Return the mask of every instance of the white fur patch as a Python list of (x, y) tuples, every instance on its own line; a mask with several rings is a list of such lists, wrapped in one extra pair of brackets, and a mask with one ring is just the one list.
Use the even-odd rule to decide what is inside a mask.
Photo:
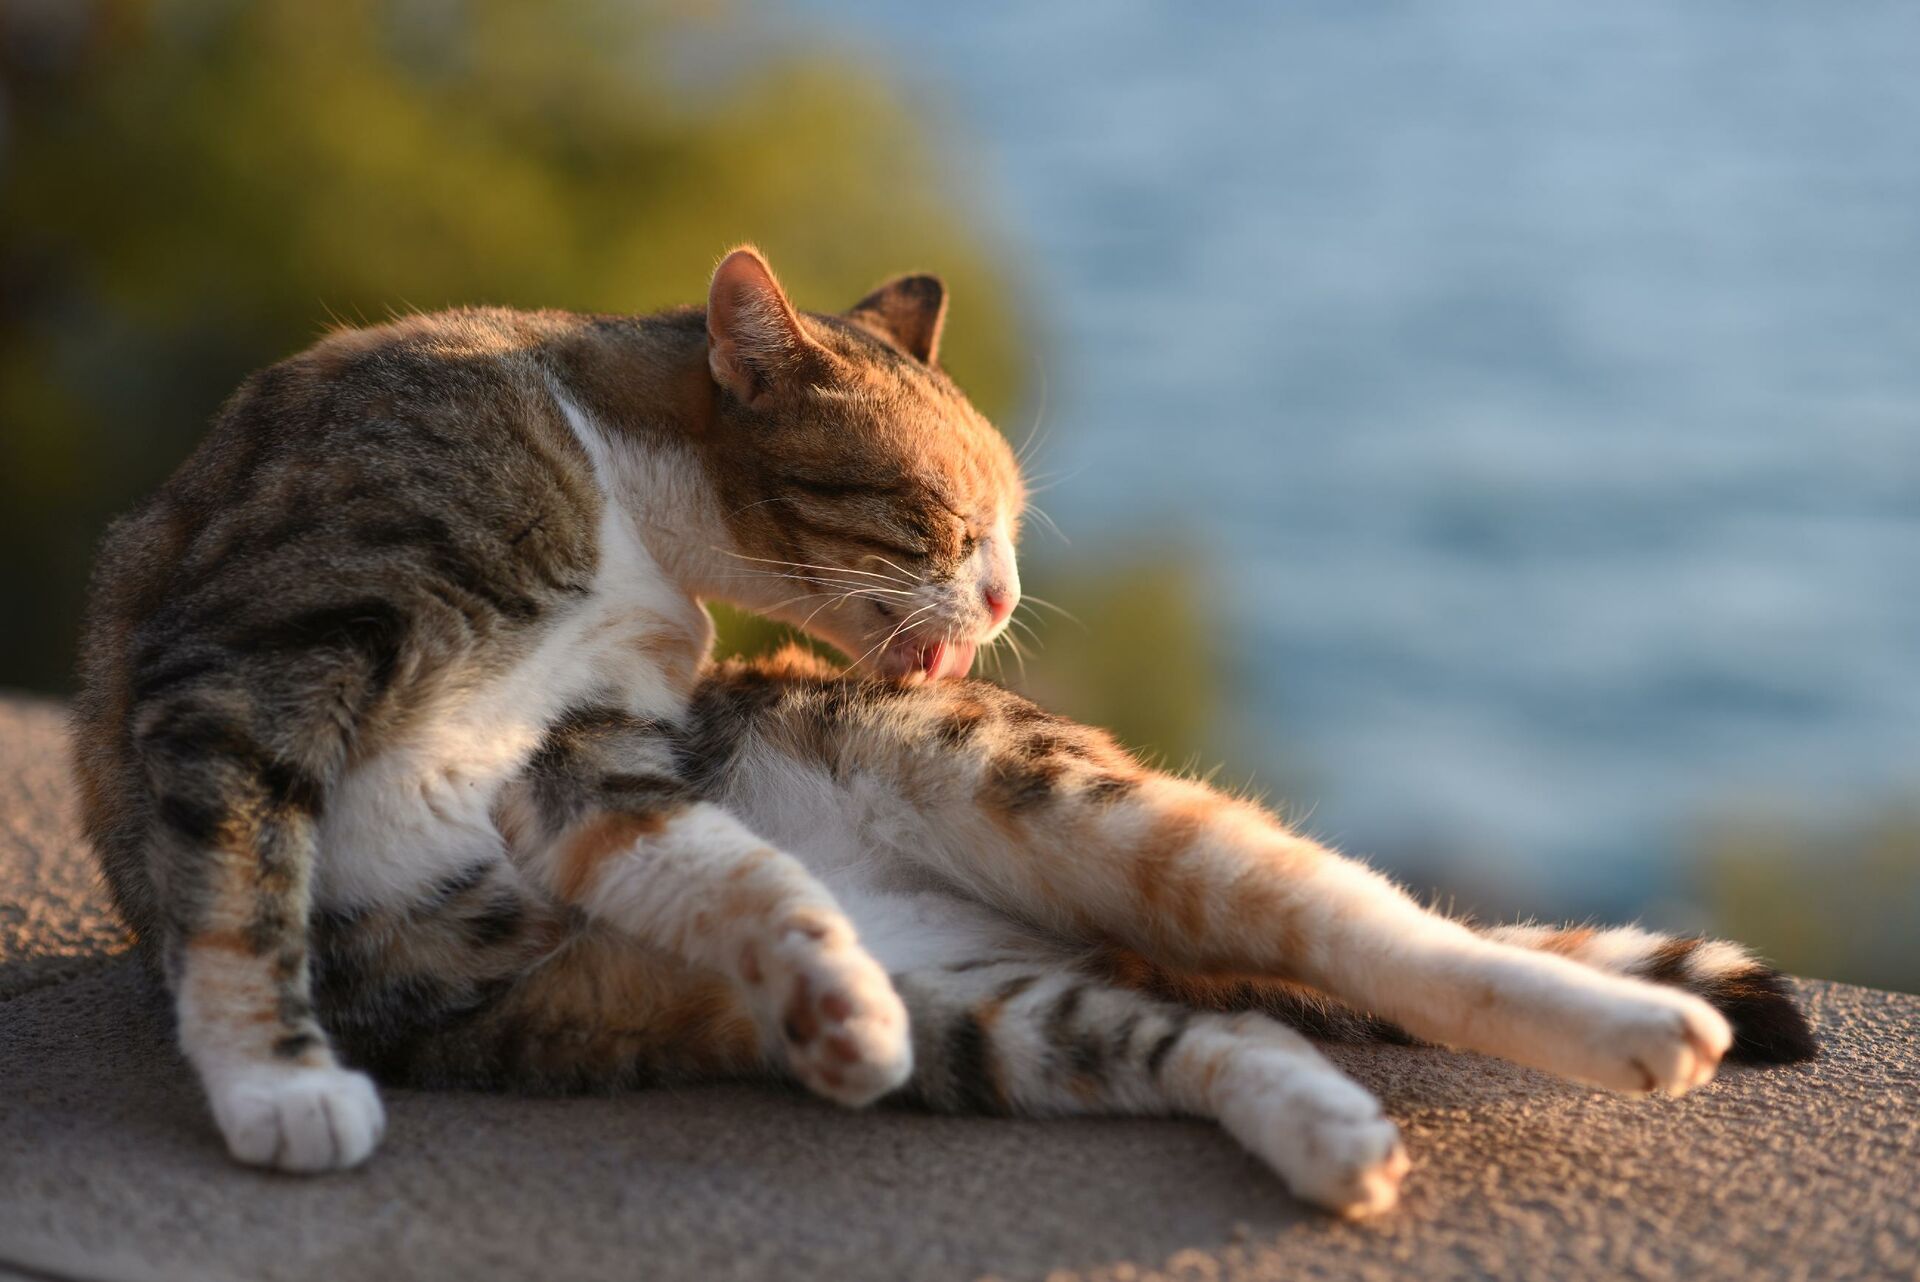
[(362, 1073), (332, 1066), (296, 1067), (265, 1063), (200, 1067), (214, 1116), (233, 1158), (244, 1163), (309, 1174), (357, 1166), (371, 1155), (385, 1133), (386, 1123), (383, 1107), (372, 1081)]
[(861, 943), (890, 973), (977, 959), (997, 950), (1028, 951), (1048, 947), (1016, 922), (929, 871), (923, 861), (898, 854), (901, 849), (932, 850), (942, 844), (930, 838), (928, 818), (890, 787), (857, 774), (843, 786), (822, 770), (749, 743), (723, 803), (774, 846), (794, 856), (829, 889), (855, 927)]

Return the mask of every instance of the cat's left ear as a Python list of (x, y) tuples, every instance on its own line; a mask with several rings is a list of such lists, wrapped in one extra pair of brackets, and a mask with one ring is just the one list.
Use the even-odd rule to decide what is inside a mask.
[(832, 364), (832, 357), (808, 335), (799, 317), (765, 261), (755, 249), (745, 246), (733, 250), (716, 268), (710, 284), (707, 318), (709, 367), (713, 378), (749, 406), (763, 407), (799, 383), (818, 381)]
[(936, 365), (938, 347), (947, 307), (947, 293), (940, 279), (934, 275), (917, 274), (898, 277), (880, 286), (853, 307), (848, 316), (928, 366)]

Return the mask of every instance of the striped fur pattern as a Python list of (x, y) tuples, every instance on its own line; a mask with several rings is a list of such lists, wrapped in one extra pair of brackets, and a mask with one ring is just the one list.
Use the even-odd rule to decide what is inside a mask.
[[(1020, 591), (1013, 550), (1025, 497), (1011, 452), (937, 366), (945, 293), (931, 276), (896, 279), (839, 316), (797, 312), (757, 254), (738, 250), (716, 270), (707, 306), (643, 319), (467, 310), (339, 334), (248, 380), (192, 459), (103, 543), (83, 647), (75, 736), (86, 823), (119, 907), (174, 994), (180, 1037), (231, 1154), (247, 1163), (311, 1172), (364, 1161), (385, 1130), (374, 1080), (562, 1092), (753, 1076), (783, 1077), (849, 1107), (891, 1096), (930, 1108), (1014, 1114), (1183, 1113), (1215, 1118), (1308, 1201), (1354, 1216), (1391, 1206), (1408, 1163), (1392, 1123), (1302, 1035), (1409, 1038), (1478, 1049), (1617, 1090), (1679, 1092), (1707, 1082), (1724, 1052), (1788, 1061), (1812, 1053), (1812, 1039), (1781, 980), (1732, 945), (1619, 930), (1470, 927), (1423, 910), (1387, 880), (1287, 829), (1259, 807), (1143, 766), (1110, 739), (965, 674), (977, 649), (1000, 635)], [(844, 672), (799, 652), (714, 666), (704, 601), (719, 599), (797, 623), (856, 659)]]

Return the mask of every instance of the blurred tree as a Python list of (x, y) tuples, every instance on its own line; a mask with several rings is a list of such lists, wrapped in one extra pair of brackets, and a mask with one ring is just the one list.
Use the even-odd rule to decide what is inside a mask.
[(1019, 339), (985, 244), (969, 234), (922, 129), (866, 67), (751, 39), (752, 13), (734, 8), (602, 0), (0, 0), (0, 547), (0, 597), (12, 615), (0, 633), (0, 682), (54, 691), (65, 686), (90, 545), (108, 517), (154, 485), (189, 449), (218, 403), (248, 371), (305, 346), (327, 323), (378, 320), (394, 310), (479, 302), (631, 312), (698, 300), (711, 265), (729, 244), (752, 239), (768, 251), (801, 304), (825, 309), (849, 303), (881, 276), (922, 266), (942, 272), (957, 298), (946, 362), (988, 414), (1008, 408), (1020, 370)]

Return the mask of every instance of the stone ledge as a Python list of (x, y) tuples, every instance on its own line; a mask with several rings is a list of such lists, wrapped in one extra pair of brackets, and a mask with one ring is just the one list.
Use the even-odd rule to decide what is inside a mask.
[(1011, 1121), (842, 1112), (793, 1093), (735, 1086), (564, 1101), (391, 1091), (391, 1135), (364, 1170), (312, 1181), (251, 1172), (225, 1160), (190, 1075), (170, 1048), (163, 1004), (121, 947), (73, 829), (58, 708), (0, 701), (0, 1274), (80, 1279), (543, 1278), (1113, 1279), (1522, 1278), (1913, 1278), (1920, 1264), (1920, 998), (1803, 982), (1824, 1051), (1820, 1061), (1787, 1069), (1728, 1069), (1714, 1085), (1679, 1101), (1623, 1099), (1582, 1090), (1493, 1060), (1426, 1049), (1338, 1046), (1331, 1051), (1400, 1120), (1416, 1164), (1399, 1211), (1371, 1225), (1336, 1224), (1295, 1205), (1275, 1179), (1209, 1125), (1173, 1120)]

